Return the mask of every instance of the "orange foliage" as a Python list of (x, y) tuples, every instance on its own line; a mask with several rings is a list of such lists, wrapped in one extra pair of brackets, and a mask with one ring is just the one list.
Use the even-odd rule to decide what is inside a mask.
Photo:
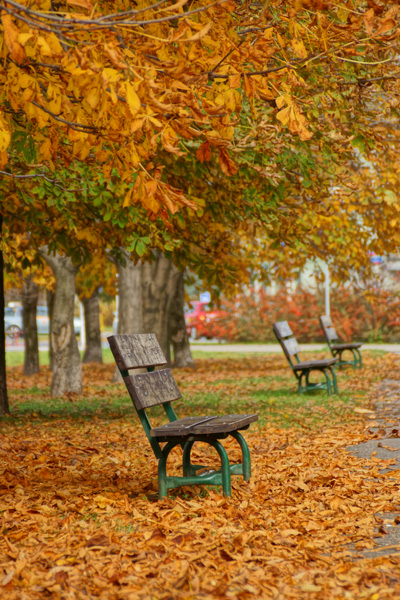
[[(389, 511), (400, 504), (399, 471), (382, 474), (379, 469), (393, 461), (357, 459), (346, 452), (346, 446), (366, 438), (365, 424), (358, 413), (356, 423), (332, 425), (323, 420), (318, 430), (296, 429), (281, 430), (271, 426), (247, 432), (252, 458), (253, 473), (250, 485), (234, 478), (232, 499), (223, 498), (217, 490), (207, 490), (202, 498), (200, 487), (183, 489), (172, 498), (156, 501), (157, 464), (136, 418), (60, 418), (55, 414), (42, 421), (26, 416), (23, 423), (4, 420), (4, 429), (0, 439), (1, 479), (0, 584), (4, 600), (48, 598), (110, 598), (124, 600), (219, 598), (244, 600), (253, 598), (318, 599), (331, 600), (348, 597), (391, 600), (399, 595), (400, 558), (396, 555), (370, 559), (356, 555), (372, 545), (375, 526), (382, 523), (375, 513)], [(177, 372), (180, 383), (196, 387), (195, 379), (213, 385), (209, 376), (239, 380), (241, 364), (234, 360), (200, 361), (198, 371), (186, 370)], [(377, 371), (400, 380), (400, 359), (388, 355), (380, 359), (367, 359), (367, 368), (357, 376), (358, 384), (368, 388)], [(112, 365), (86, 369), (86, 375), (91, 374), (92, 389), (115, 395), (117, 387), (108, 385)], [(245, 361), (244, 371), (259, 378), (268, 366), (278, 372), (284, 363), (278, 357)], [(18, 369), (10, 371), (10, 386), (15, 392), (23, 386), (32, 386), (36, 379), (20, 380)], [(178, 451), (172, 459), (172, 470), (180, 464), (182, 456)]]

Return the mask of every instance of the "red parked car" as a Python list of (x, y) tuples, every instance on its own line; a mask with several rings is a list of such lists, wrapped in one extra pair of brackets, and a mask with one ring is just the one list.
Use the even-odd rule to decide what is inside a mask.
[(214, 319), (224, 314), (221, 310), (211, 309), (207, 302), (196, 301), (191, 302), (192, 310), (185, 312), (185, 318), (188, 335), (193, 339), (204, 337), (209, 338), (213, 338), (212, 325)]

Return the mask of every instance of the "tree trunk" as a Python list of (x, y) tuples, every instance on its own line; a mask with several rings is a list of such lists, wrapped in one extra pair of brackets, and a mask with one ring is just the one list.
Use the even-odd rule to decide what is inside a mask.
[(67, 257), (53, 256), (47, 254), (46, 250), (41, 249), (40, 253), (52, 269), (56, 280), (54, 302), (52, 313), (51, 331), (50, 333), (54, 358), (54, 367), (51, 385), (51, 397), (59, 397), (68, 392), (77, 393), (82, 392), (82, 373), (80, 355), (74, 329), (75, 278), (79, 267), (73, 265), (71, 259)]
[(50, 333), (52, 330), (52, 319), (54, 303), (54, 292), (50, 290), (46, 289), (46, 301), (48, 310), (49, 320), (49, 365), (50, 371), (54, 371), (54, 355), (52, 343), (52, 339)]
[(169, 364), (171, 364), (171, 357), (169, 333), (169, 315), (170, 311), (171, 297), (168, 293), (168, 285), (174, 265), (170, 259), (167, 259), (160, 251), (155, 261), (143, 264), (142, 269), (142, 288), (143, 310), (143, 333), (155, 333), (164, 354)]
[[(117, 262), (118, 276), (118, 292), (119, 296), (118, 315), (118, 326), (117, 330), (118, 334), (139, 333), (143, 332), (142, 303), (141, 265), (133, 263), (130, 259), (128, 254), (125, 255), (125, 264)], [(113, 382), (122, 381), (117, 366), (114, 373)]]
[(98, 289), (97, 288), (90, 298), (83, 298), (82, 302), (84, 307), (85, 333), (86, 348), (84, 354), (83, 363), (89, 363), (93, 362), (102, 364), (102, 357), (101, 338), (100, 323), (99, 294)]
[(32, 276), (28, 276), (25, 280), (21, 292), (23, 308), (23, 312), (22, 316), (25, 347), (24, 358), (24, 375), (32, 375), (39, 372), (39, 358), (38, 339), (37, 322), (36, 318), (39, 289), (38, 285), (34, 283)]
[[(10, 414), (7, 391), (6, 374), (6, 359), (5, 336), (4, 313), (4, 265), (2, 248), (0, 246), (0, 314), (2, 315), (0, 329), (0, 414)], [(2, 217), (0, 214), (0, 235), (2, 231)]]
[(170, 296), (169, 329), (169, 337), (173, 347), (174, 362), (173, 367), (194, 367), (194, 362), (191, 353), (184, 315), (184, 282), (183, 273), (173, 266), (172, 274), (170, 280), (168, 292)]
[(125, 266), (118, 262), (118, 281), (119, 299), (118, 322), (118, 334), (139, 333), (143, 331), (141, 284), (141, 265), (133, 263), (127, 255)]

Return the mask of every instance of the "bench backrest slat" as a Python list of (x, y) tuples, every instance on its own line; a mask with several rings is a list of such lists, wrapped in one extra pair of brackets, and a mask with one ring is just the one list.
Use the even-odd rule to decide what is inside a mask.
[(277, 322), (274, 324), (274, 328), (276, 332), (280, 338), (284, 338), (289, 336), (293, 336), (293, 333), (287, 321), (283, 321), (281, 322)]
[(330, 316), (325, 315), (320, 317), (320, 322), (326, 338), (328, 342), (339, 339), (339, 337), (334, 327), (331, 319)]
[(295, 356), (297, 362), (301, 361), (300, 360), (299, 355), (300, 349), (296, 339), (287, 321), (281, 321), (273, 324), (273, 328), (275, 335), (279, 342), (285, 355), (288, 360), (291, 367), (293, 368), (293, 363), (291, 359), (292, 356)]
[(144, 373), (139, 373), (130, 375), (124, 378), (126, 386), (137, 410), (145, 409), (154, 406), (163, 404), (181, 398), (181, 394), (170, 369), (162, 369), (156, 371)]
[(286, 340), (282, 340), (282, 344), (286, 350), (287, 354), (289, 354), (289, 356), (292, 356), (297, 354), (300, 352), (300, 348), (298, 344), (296, 339), (294, 337)]
[(137, 368), (145, 368), (166, 365), (167, 362), (158, 342), (155, 334), (123, 334), (121, 335), (108, 337), (109, 344), (117, 364), (121, 371)]
[(326, 330), (326, 334), (329, 341), (338, 339), (338, 335), (336, 332), (335, 328), (332, 326), (333, 327), (328, 327)]

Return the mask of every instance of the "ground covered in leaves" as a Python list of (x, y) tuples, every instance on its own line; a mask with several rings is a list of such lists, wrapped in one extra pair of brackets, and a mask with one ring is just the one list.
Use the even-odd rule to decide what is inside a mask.
[[(383, 474), (378, 470), (392, 461), (357, 459), (346, 452), (345, 447), (367, 439), (374, 415), (369, 411), (374, 397), (374, 385), (386, 377), (400, 380), (400, 356), (365, 353), (365, 367), (360, 373), (348, 370), (339, 374), (340, 397), (328, 397), (323, 393), (299, 397), (295, 392), (295, 380), (279, 355), (198, 360), (196, 370), (176, 370), (176, 376), (184, 397), (175, 404), (178, 415), (258, 411), (261, 419), (245, 433), (251, 450), (253, 475), (250, 484), (233, 477), (233, 498), (224, 499), (219, 488), (182, 488), (160, 503), (157, 499), (157, 463), (121, 384), (111, 384), (113, 365), (85, 367), (85, 394), (58, 401), (49, 397), (50, 374), (46, 369), (37, 377), (24, 379), (20, 366), (8, 370), (12, 416), (1, 420), (0, 453), (0, 595), (7, 600), (62, 599), (152, 600), (229, 598), (383, 600), (400, 596), (400, 554), (371, 559), (363, 558), (356, 553), (374, 545), (373, 538), (381, 524), (377, 513), (400, 511), (399, 471)], [(217, 465), (217, 456), (199, 444), (195, 460)], [(178, 472), (183, 457), (180, 450), (171, 456), (171, 472)], [(228, 443), (231, 458), (239, 459), (238, 447)], [(160, 422), (160, 413), (156, 411), (155, 422)]]

